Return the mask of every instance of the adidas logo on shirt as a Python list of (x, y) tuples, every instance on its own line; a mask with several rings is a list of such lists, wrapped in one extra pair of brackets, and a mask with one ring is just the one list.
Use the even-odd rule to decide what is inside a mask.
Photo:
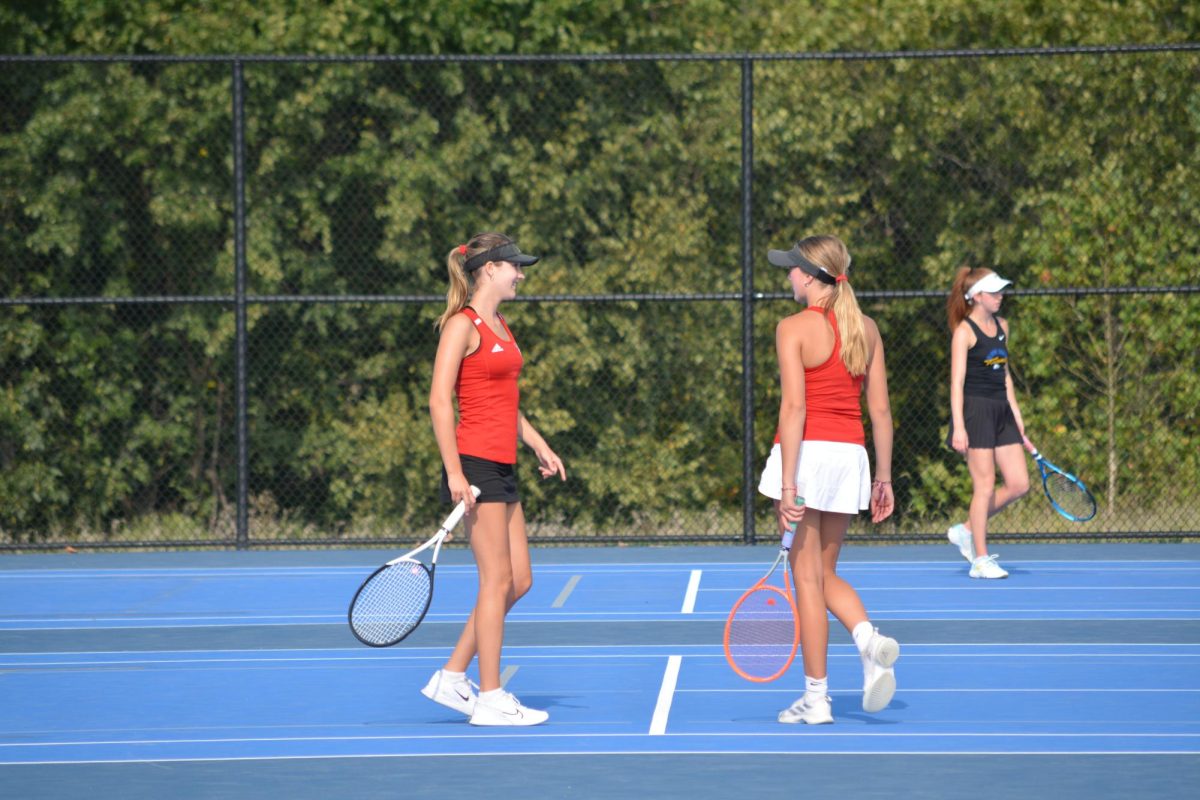
[(493, 347), (491, 351), (493, 353), (503, 352), (504, 351), (500, 344), (496, 343)]

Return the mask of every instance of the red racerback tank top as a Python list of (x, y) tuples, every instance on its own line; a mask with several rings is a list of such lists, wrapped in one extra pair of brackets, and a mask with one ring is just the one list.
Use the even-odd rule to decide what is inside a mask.
[(503, 317), (498, 315), (509, 341), (501, 340), (469, 305), (461, 311), (470, 318), (480, 337), (480, 346), (462, 360), (455, 385), (459, 415), (456, 431), (457, 448), (460, 454), (507, 464), (516, 464), (519, 397), (518, 378), (523, 365), (523, 357)]
[[(835, 339), (833, 349), (828, 359), (817, 367), (805, 368), (805, 400), (806, 410), (803, 440), (843, 442), (865, 445), (865, 439), (860, 398), (865, 375), (851, 376), (841, 359), (841, 341), (835, 316), (821, 308), (811, 306), (805, 309), (824, 314), (833, 329)], [(779, 434), (776, 430), (775, 443), (779, 443)]]

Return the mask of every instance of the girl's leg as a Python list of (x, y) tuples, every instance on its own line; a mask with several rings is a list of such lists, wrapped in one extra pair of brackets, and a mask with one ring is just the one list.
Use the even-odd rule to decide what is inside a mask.
[(789, 557), (795, 584), (800, 621), (802, 656), (805, 675), (805, 693), (788, 708), (778, 714), (779, 721), (785, 723), (827, 724), (833, 722), (828, 694), (827, 663), (828, 620), (823, 593), (820, 529), (822, 513), (811, 508), (806, 511), (795, 535)]
[(979, 558), (988, 555), (986, 542), (987, 530), (987, 521), (990, 515), (995, 493), (995, 449), (968, 448), (966, 460), (973, 487), (973, 493), (968, 515), (968, 527), (973, 537), (975, 557)]
[(839, 576), (836, 571), (841, 547), (851, 519), (851, 515), (831, 512), (821, 512), (820, 532), (824, 598), (827, 608), (843, 625), (849, 631), (853, 631), (858, 624), (867, 620), (868, 616), (860, 597), (851, 585)]
[(531, 589), (533, 581), (530, 554), (527, 540), (526, 523), (521, 502), (508, 505), (508, 519), (507, 526), (509, 542), (509, 549), (513, 580), (512, 589), (507, 607), (508, 610)]
[(855, 589), (836, 573), (838, 556), (851, 520), (852, 515), (827, 512), (822, 514), (821, 532), (824, 589), (826, 606), (851, 634), (862, 659), (864, 674), (863, 710), (873, 713), (882, 710), (891, 702), (896, 686), (894, 671), (892, 667), (899, 655), (899, 645), (895, 640), (879, 634), (870, 622), (866, 609)]
[(507, 503), (482, 503), (477, 505), (468, 522), (470, 545), (476, 560), (479, 582), (476, 604), (446, 668), (458, 672), (464, 672), (473, 652), (478, 655), (481, 691), (500, 689), (499, 667), (505, 617), (513, 591), (514, 582), (507, 527), (508, 515)]
[[(523, 509), (520, 503), (507, 504), (506, 513), (512, 584), (505, 603), (505, 614), (522, 597), (528, 592), (532, 584), (532, 574)], [(452, 672), (465, 672), (477, 653), (475, 610), (472, 611), (444, 668)], [(474, 546), (472, 518), (467, 520), (467, 532)]]
[[(1030, 486), (1028, 467), (1021, 445), (1013, 444), (994, 449), (969, 449), (967, 458), (969, 471), (973, 480), (974, 491), (967, 525), (973, 535), (976, 556), (987, 555), (986, 542), (987, 520), (1010, 504), (1028, 493)], [(1005, 483), (999, 487), (995, 487), (995, 471), (998, 467)], [(979, 506), (983, 506), (986, 499), (986, 510), (977, 521)], [(981, 484), (987, 488), (986, 494), (982, 496)]]
[(789, 556), (790, 565), (792, 569), (800, 621), (802, 656), (805, 674), (809, 678), (823, 679), (827, 677), (828, 621), (824, 589), (824, 571), (821, 558), (821, 529), (823, 512), (809, 508), (805, 513), (796, 533)]
[(994, 515), (1011, 503), (1028, 493), (1030, 486), (1029, 471), (1022, 445), (1014, 444), (1000, 447), (994, 451), (995, 462), (1004, 481), (1003, 485), (994, 491), (992, 501), (989, 505), (989, 517)]

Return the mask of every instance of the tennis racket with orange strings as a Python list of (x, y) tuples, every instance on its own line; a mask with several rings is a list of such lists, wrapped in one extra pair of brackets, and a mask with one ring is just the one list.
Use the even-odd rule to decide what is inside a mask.
[[(779, 551), (769, 570), (737, 600), (728, 616), (724, 631), (724, 650), (727, 661), (735, 673), (744, 679), (755, 682), (769, 682), (783, 675), (794, 661), (800, 638), (799, 616), (793, 596), (792, 583), (788, 567), (788, 557), (794, 534), (794, 524), (783, 533)], [(775, 585), (770, 581), (782, 564), (782, 585)]]

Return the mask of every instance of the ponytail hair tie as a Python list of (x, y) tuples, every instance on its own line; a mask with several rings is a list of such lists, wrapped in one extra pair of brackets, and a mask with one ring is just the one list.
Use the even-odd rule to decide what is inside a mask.
[(848, 276), (845, 274), (840, 274), (835, 277), (835, 283), (848, 282)]
[(457, 249), (460, 255), (465, 256), (468, 248), (466, 244), (460, 244)]

